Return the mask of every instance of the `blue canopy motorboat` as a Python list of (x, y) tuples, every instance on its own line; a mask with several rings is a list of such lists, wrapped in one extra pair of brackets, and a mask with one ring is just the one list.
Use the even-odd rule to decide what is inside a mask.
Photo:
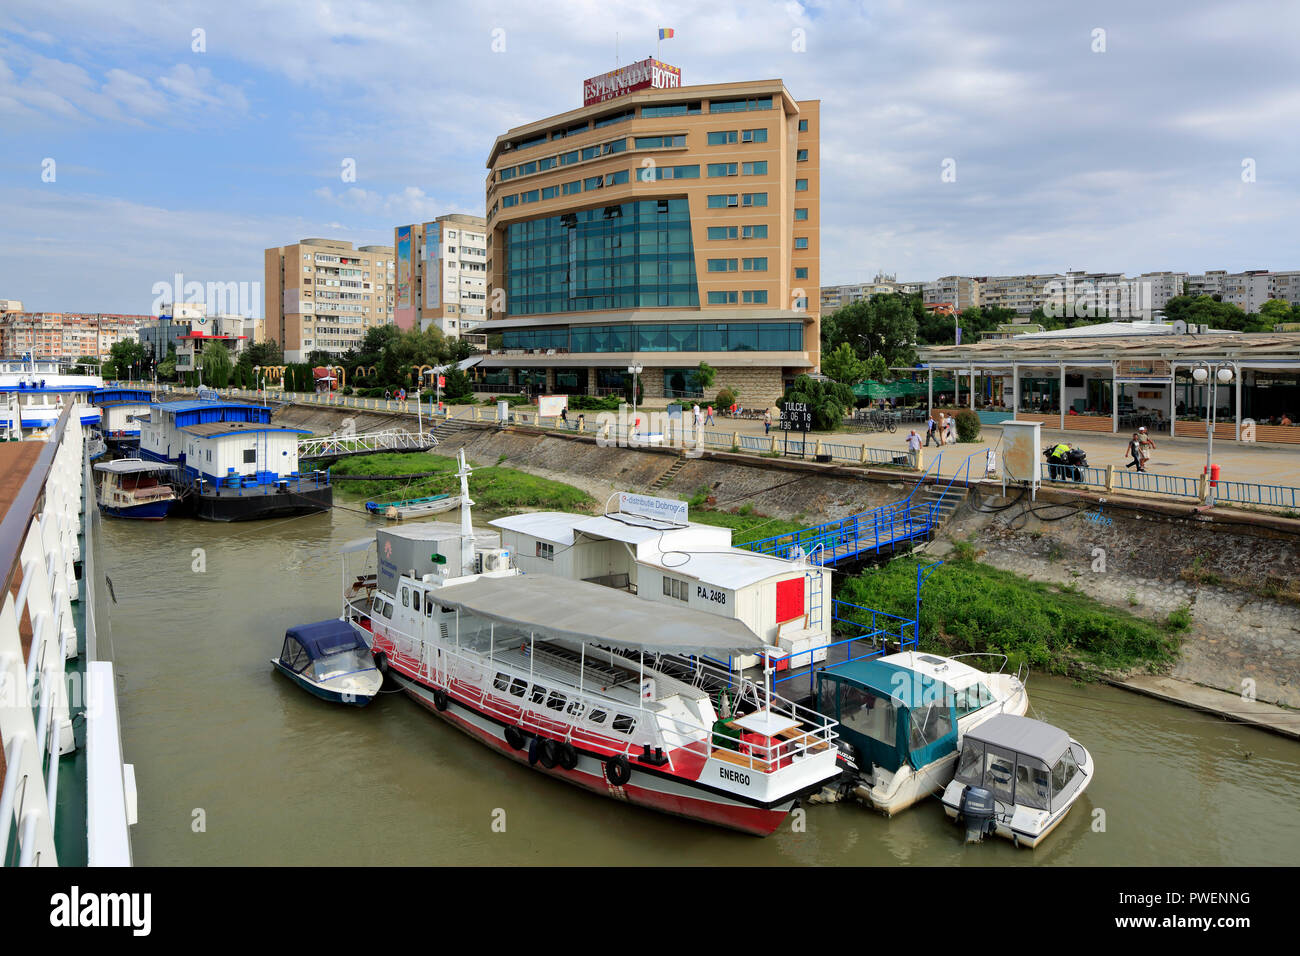
[(816, 710), (839, 721), (841, 741), (852, 749), (859, 780), (853, 794), (877, 810), (891, 816), (946, 786), (953, 776), (961, 737), (997, 714), (1024, 714), (1029, 701), (1021, 675), (981, 671), (955, 658), (910, 651), (878, 658), (839, 663), (816, 673)]
[(379, 691), (384, 678), (375, 665), (368, 648), (347, 621), (332, 619), (287, 629), (280, 656), (271, 661), (276, 668), (313, 695), (328, 701), (363, 706), (369, 703)]

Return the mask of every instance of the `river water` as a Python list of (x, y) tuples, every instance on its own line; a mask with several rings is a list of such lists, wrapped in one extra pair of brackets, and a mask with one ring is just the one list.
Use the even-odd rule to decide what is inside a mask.
[(579, 864), (970, 864), (1233, 865), (1296, 864), (1300, 856), (1300, 743), (1119, 690), (1033, 674), (1029, 686), (1032, 714), (1069, 730), (1096, 759), (1097, 777), (1063, 824), (1036, 851), (1018, 850), (999, 838), (968, 847), (935, 799), (889, 820), (852, 804), (808, 807), (802, 833), (788, 825), (764, 840), (643, 810), (581, 791), (491, 752), (398, 693), (388, 693), (363, 710), (320, 702), (272, 671), (286, 627), (338, 615), (341, 543), (373, 533), (376, 521), (340, 507), (328, 514), (259, 523), (226, 525), (177, 518), (162, 523), (104, 520), (105, 562), (116, 596), (112, 622), (126, 760), (135, 764), (139, 815), (132, 842), (138, 865)]

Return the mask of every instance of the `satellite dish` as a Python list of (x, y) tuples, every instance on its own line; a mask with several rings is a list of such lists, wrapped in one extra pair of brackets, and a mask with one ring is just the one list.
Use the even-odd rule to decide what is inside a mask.
[(1185, 321), (1181, 320), (1176, 320), (1173, 324), (1173, 330), (1174, 334), (1181, 335), (1186, 334), (1187, 330), (1187, 325)]

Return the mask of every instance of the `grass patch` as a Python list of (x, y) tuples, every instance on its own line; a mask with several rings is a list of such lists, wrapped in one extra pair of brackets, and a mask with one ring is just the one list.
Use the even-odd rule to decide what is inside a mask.
[[(453, 457), (424, 453), (392, 453), (343, 459), (330, 470), (337, 475), (391, 475), (430, 472), (438, 474), (405, 482), (397, 481), (350, 481), (338, 484), (339, 490), (350, 496), (378, 500), (392, 500), (458, 492), (457, 463)], [(589, 511), (595, 503), (594, 499), (580, 488), (510, 468), (496, 466), (476, 467), (470, 481), (471, 494), (477, 506), (489, 511), (507, 511), (521, 507), (563, 511)]]
[(1184, 633), (1190, 629), (1192, 621), (1191, 611), (1189, 606), (1183, 605), (1168, 615), (1166, 625), (1170, 631), (1178, 633)]
[(693, 508), (689, 514), (690, 521), (733, 529), (732, 543), (738, 545), (799, 530), (807, 525), (805, 523), (769, 517), (753, 513), (752, 508), (747, 511), (743, 508), (736, 512), (717, 511)]
[[(1157, 668), (1174, 660), (1179, 645), (1175, 626), (1161, 627), (1126, 611), (1107, 606), (1073, 590), (1027, 580), (1009, 572), (982, 564), (954, 549), (954, 558), (933, 573), (924, 586), (921, 620), (922, 646), (947, 654), (981, 650), (1008, 654), (1012, 660), (1025, 660), (1034, 667), (1061, 674), (1078, 664), (1107, 669)], [(915, 612), (916, 559), (903, 558), (845, 581), (838, 596), (841, 600), (910, 618)]]

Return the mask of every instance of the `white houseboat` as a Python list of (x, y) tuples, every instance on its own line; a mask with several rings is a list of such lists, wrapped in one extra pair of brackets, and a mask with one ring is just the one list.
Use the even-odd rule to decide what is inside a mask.
[(771, 834), (801, 797), (839, 775), (834, 721), (771, 693), (771, 689), (709, 662), (759, 654), (765, 642), (740, 620), (696, 609), (687, 601), (654, 603), (597, 583), (521, 573), (495, 535), (472, 530), (463, 452), (461, 525), (431, 522), (377, 531), (377, 577), (363, 580), (345, 599), (346, 616), (369, 643), (379, 665), (417, 702), (494, 750), (589, 791), (650, 808), (759, 835)]
[[(777, 659), (780, 668), (805, 666), (826, 660), (826, 646), (832, 643), (831, 570), (801, 560), (793, 561), (732, 547), (730, 529), (689, 522), (686, 503), (621, 493), (618, 511), (596, 516), (558, 512), (523, 513), (491, 521), (522, 570), (595, 583), (626, 590), (653, 604), (689, 608), (742, 623), (763, 640), (764, 655)], [(758, 654), (743, 654), (718, 662), (731, 669), (746, 669), (759, 664)]]
[(99, 506), (104, 513), (117, 517), (153, 520), (160, 520), (167, 516), (176, 499), (174, 491), (165, 479), (175, 472), (177, 466), (156, 462), (147, 462), (137, 458), (115, 460), (95, 464), (94, 469), (99, 481), (97, 495)]
[(100, 434), (111, 448), (138, 447), (141, 430), (141, 422), (148, 419), (153, 398), (149, 390), (121, 387), (96, 388), (91, 396), (92, 403), (101, 410)]
[(186, 508), (204, 520), (235, 521), (321, 512), (332, 508), (332, 489), (327, 471), (298, 472), (298, 440), (309, 431), (272, 424), (270, 408), (233, 402), (193, 400), (154, 404), (141, 428), (140, 458), (178, 465), (176, 483)]
[(59, 362), (30, 359), (0, 363), (0, 436), (15, 440), (25, 437), (24, 432), (44, 432), (56, 423), (65, 406), (74, 405), (82, 426), (99, 426), (102, 412), (91, 404), (92, 392), (103, 384), (99, 375), (72, 375), (61, 372)]

